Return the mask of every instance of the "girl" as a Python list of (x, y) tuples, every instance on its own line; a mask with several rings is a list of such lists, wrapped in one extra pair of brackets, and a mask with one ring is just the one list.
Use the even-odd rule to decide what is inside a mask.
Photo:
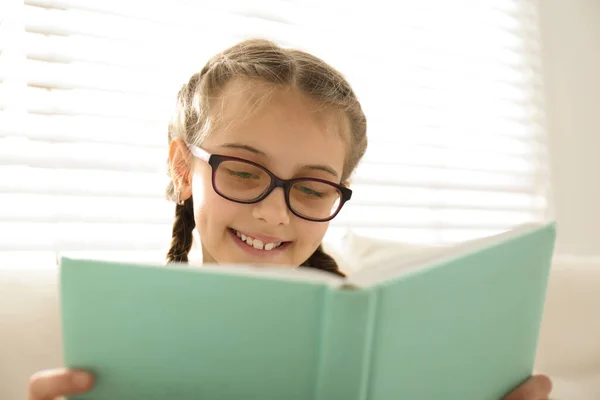
[[(169, 262), (187, 262), (195, 227), (199, 235), (204, 263), (262, 263), (317, 268), (342, 276), (334, 260), (323, 251), (321, 243), (330, 222), (351, 196), (348, 179), (367, 149), (366, 120), (355, 94), (342, 75), (318, 58), (301, 51), (284, 49), (265, 40), (249, 40), (238, 44), (212, 58), (179, 92), (175, 114), (169, 126), (169, 160), (171, 181), (166, 194), (177, 203), (172, 242), (167, 257)], [(61, 396), (89, 391), (93, 384), (93, 377), (83, 371), (55, 370), (39, 372), (32, 377), (29, 384), (29, 400), (49, 400)], [(545, 376), (535, 376), (506, 398), (538, 400), (546, 398), (550, 391), (550, 382)]]

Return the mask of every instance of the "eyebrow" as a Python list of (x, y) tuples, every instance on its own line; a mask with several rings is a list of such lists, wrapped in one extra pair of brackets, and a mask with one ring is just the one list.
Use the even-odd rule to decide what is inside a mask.
[[(227, 143), (219, 146), (223, 148), (244, 150), (263, 157), (269, 158), (266, 153), (252, 146), (243, 144), (233, 143)], [(327, 165), (321, 164), (316, 164), (314, 165), (307, 165), (302, 167), (303, 169), (316, 170), (325, 172), (337, 178), (338, 174), (333, 168)]]
[(338, 176), (337, 172), (332, 168), (326, 165), (308, 165), (303, 167), (304, 168), (312, 170), (317, 170), (322, 171), (328, 173), (337, 178)]
[(268, 158), (267, 154), (260, 150), (254, 147), (248, 145), (233, 143), (229, 143), (219, 146), (221, 147), (231, 149), (236, 149), (245, 150), (257, 155), (264, 156), (262, 157)]

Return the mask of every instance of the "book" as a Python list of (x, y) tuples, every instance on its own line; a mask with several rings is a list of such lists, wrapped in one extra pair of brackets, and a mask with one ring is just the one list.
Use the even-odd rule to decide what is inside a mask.
[(532, 374), (555, 237), (555, 223), (521, 226), (503, 234), (415, 256), (401, 261), (392, 259), (344, 278), (316, 270), (250, 266), (227, 266), (145, 265), (62, 258), (60, 266), (60, 292), (65, 366), (90, 370), (97, 377), (93, 391), (72, 399), (115, 400), (197, 400), (271, 399), (302, 400), (376, 400), (399, 399), (498, 400)]

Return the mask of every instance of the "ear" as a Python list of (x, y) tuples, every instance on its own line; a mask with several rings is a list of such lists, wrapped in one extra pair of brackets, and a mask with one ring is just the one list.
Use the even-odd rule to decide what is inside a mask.
[(169, 161), (172, 180), (174, 185), (175, 191), (180, 190), (180, 199), (187, 200), (192, 196), (193, 157), (183, 139), (179, 138), (175, 138), (171, 142), (169, 149)]

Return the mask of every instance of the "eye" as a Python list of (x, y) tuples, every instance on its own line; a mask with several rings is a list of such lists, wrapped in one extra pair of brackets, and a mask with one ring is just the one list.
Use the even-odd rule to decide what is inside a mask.
[(236, 171), (231, 169), (227, 169), (227, 170), (230, 175), (244, 179), (258, 179), (259, 177), (255, 174), (249, 172), (241, 171)]
[(305, 186), (296, 186), (297, 189), (308, 195), (317, 197), (322, 198), (324, 197), (324, 193), (317, 191)]

